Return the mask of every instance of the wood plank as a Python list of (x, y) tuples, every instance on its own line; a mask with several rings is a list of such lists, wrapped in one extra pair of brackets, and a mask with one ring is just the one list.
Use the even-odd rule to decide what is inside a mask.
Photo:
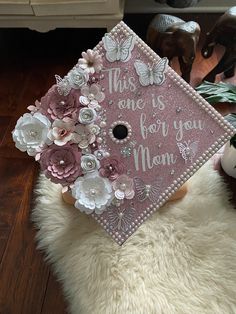
[(43, 261), (41, 253), (36, 250), (36, 245), (34, 241), (35, 231), (30, 220), (30, 208), (32, 188), (34, 177), (34, 168), (28, 174), (28, 178), (25, 182), (24, 188), (24, 192), (22, 195), (22, 201), (17, 214), (15, 224), (11, 231), (10, 236), (0, 267), (1, 287), (5, 288), (0, 290), (0, 313), (9, 314), (17, 313), (32, 314), (40, 314), (45, 294), (49, 273), (49, 269)]
[(1, 148), (1, 143), (7, 132), (11, 119), (11, 117), (9, 116), (0, 116), (0, 146)]
[(11, 164), (7, 158), (0, 158), (0, 176), (1, 180), (0, 187), (0, 263), (6, 247), (10, 232), (11, 231), (16, 219), (22, 199), (22, 197), (25, 192), (26, 186), (24, 185), (31, 173), (32, 169), (35, 169), (34, 161), (25, 163), (23, 159), (11, 159)]
[(66, 311), (67, 306), (63, 296), (62, 291), (61, 285), (56, 279), (54, 275), (50, 272), (47, 289), (45, 296), (45, 298), (41, 314), (50, 314), (54, 313), (55, 309), (57, 309), (56, 312), (58, 314), (63, 314), (67, 313), (67, 309)]

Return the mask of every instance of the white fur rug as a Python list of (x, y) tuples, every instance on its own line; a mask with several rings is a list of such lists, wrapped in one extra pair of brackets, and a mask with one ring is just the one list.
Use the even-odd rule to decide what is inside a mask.
[(41, 175), (39, 180), (36, 205), (33, 211), (33, 218), (39, 228), (38, 235), (39, 247), (45, 250), (49, 260), (52, 264), (58, 278), (63, 284), (64, 292), (69, 302), (71, 314), (202, 314), (236, 314), (236, 212), (227, 201), (228, 197), (226, 188), (221, 178), (208, 163), (193, 176), (190, 180), (188, 195), (181, 201), (167, 205), (145, 222), (123, 246), (119, 247), (112, 239), (91, 217), (81, 213), (72, 207), (65, 205), (61, 197), (60, 187), (51, 183)]

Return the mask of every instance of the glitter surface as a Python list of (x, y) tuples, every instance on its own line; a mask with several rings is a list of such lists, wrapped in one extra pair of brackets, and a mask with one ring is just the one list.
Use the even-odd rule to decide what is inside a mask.
[[(122, 116), (122, 120), (127, 121), (132, 130), (132, 135), (128, 143), (124, 144), (112, 141), (111, 137), (106, 136), (106, 143), (109, 148), (110, 155), (119, 156), (132, 175), (129, 175), (138, 182), (144, 182), (136, 187), (134, 200), (126, 200), (119, 206), (111, 206), (102, 215), (92, 215), (118, 243), (122, 244), (151, 214), (165, 203), (171, 195), (211, 157), (235, 132), (231, 126), (192, 88), (168, 66), (162, 85), (151, 84), (144, 86), (140, 85), (139, 77), (133, 64), (137, 59), (152, 67), (161, 60), (158, 56), (122, 22), (109, 34), (119, 42), (131, 35), (135, 37), (135, 43), (128, 61), (124, 63), (120, 60), (111, 62), (106, 59), (106, 52), (101, 42), (96, 49), (103, 53), (103, 72), (104, 78), (101, 83), (106, 96), (103, 106), (106, 111), (106, 129), (108, 135), (110, 127), (115, 124), (118, 117)], [(180, 150), (181, 145), (191, 147), (184, 152)], [(136, 145), (128, 145), (133, 141)], [(188, 158), (183, 158), (184, 153)]]

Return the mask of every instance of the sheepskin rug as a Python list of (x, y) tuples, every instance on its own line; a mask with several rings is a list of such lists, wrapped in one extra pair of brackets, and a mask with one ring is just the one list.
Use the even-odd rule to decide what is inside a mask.
[(189, 180), (189, 191), (186, 197), (180, 201), (167, 204), (143, 224), (127, 241), (121, 248), (114, 241), (92, 218), (65, 204), (61, 197), (61, 188), (47, 180), (44, 176), (40, 176), (36, 191), (37, 195), (36, 203), (33, 213), (33, 218), (38, 228), (37, 238), (40, 249), (45, 251), (48, 259), (63, 287), (64, 293), (68, 301), (70, 313), (77, 314), (192, 314), (236, 314), (236, 212), (228, 201), (229, 196), (222, 179), (209, 162)]

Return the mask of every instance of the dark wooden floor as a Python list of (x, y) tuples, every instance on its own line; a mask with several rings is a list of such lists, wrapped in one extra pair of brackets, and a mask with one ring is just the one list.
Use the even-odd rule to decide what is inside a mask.
[[(41, 313), (46, 314), (59, 314), (66, 313), (66, 305), (63, 298), (60, 286), (56, 281), (49, 268), (43, 260), (43, 253), (36, 250), (35, 238), (35, 231), (30, 220), (30, 211), (33, 186), (38, 173), (37, 164), (25, 154), (20, 152), (15, 148), (11, 138), (11, 133), (18, 118), (25, 112), (28, 105), (33, 104), (35, 99), (40, 98), (54, 82), (54, 73), (64, 75), (77, 61), (81, 51), (94, 46), (103, 34), (105, 30), (58, 30), (45, 34), (41, 34), (27, 30), (0, 30), (0, 41), (1, 45), (0, 54), (0, 314), (36, 314)], [(192, 85), (196, 84), (216, 63), (222, 53), (222, 48), (218, 50), (210, 60), (204, 60), (198, 53), (194, 66), (192, 76)], [(131, 16), (126, 18), (127, 22), (139, 34), (143, 36), (150, 16), (143, 18), (143, 25), (138, 24), (139, 17)], [(212, 18), (201, 16), (194, 17), (200, 21), (203, 30), (207, 31), (214, 22), (215, 14)], [(236, 111), (234, 106), (228, 106), (219, 110), (225, 113), (232, 111)], [(236, 77), (230, 81), (236, 83)]]

